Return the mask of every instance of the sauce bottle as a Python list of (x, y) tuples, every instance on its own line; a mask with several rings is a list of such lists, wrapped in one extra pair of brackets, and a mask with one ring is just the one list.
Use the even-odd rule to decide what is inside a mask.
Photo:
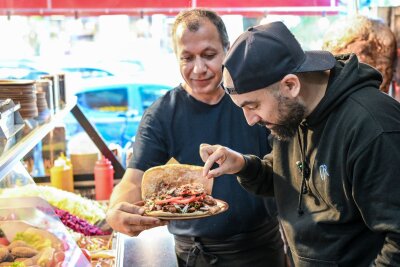
[(56, 159), (53, 166), (50, 170), (50, 179), (51, 185), (62, 190), (73, 192), (74, 190), (72, 167), (72, 166), (68, 165), (68, 162), (64, 155), (62, 155)]
[(58, 157), (65, 161), (65, 164), (69, 167), (70, 171), (69, 169), (66, 174), (67, 178), (66, 180), (67, 185), (67, 189), (65, 190), (72, 192), (74, 191), (74, 182), (73, 171), (73, 167), (70, 159), (66, 157), (62, 152), (61, 155)]
[(113, 189), (114, 181), (114, 170), (112, 165), (110, 161), (102, 155), (101, 159), (97, 160), (94, 169), (95, 190), (95, 194), (96, 200), (109, 200), (111, 193)]

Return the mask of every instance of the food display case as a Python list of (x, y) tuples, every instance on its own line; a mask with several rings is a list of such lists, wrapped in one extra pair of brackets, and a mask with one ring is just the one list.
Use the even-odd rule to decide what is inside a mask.
[(34, 182), (38, 179), (32, 177), (24, 164), (23, 158), (35, 148), (57, 125), (61, 124), (66, 115), (71, 112), (91, 138), (103, 155), (108, 155), (111, 160), (116, 171), (116, 177), (122, 177), (124, 170), (115, 157), (109, 155), (110, 151), (76, 104), (66, 106), (50, 117), (47, 121), (35, 124), (26, 120), (23, 129), (6, 142), (7, 146), (0, 150), (0, 228), (4, 228), (4, 234), (10, 245), (15, 236), (23, 235), (25, 231), (43, 231), (53, 239), (53, 245), (43, 251), (39, 250), (42, 266), (52, 267), (69, 266), (92, 266), (101, 267), (128, 266), (147, 267), (156, 266), (177, 267), (177, 262), (174, 247), (174, 239), (165, 227), (158, 227), (144, 231), (137, 237), (130, 237), (119, 233), (101, 232), (100, 227), (105, 221), (105, 211), (104, 204), (81, 196), (74, 193), (65, 191), (39, 183)]
[[(5, 247), (1, 247), (3, 255), (0, 259), (2, 266), (7, 266), (6, 263), (10, 263), (10, 266), (38, 266), (53, 267), (74, 266), (91, 267), (90, 259), (86, 257), (58, 218), (53, 209), (46, 201), (38, 197), (20, 197), (22, 198), (3, 199), (0, 203), (0, 229), (2, 230), (5, 240)], [(16, 263), (20, 263), (20, 265), (11, 265)]]
[[(47, 121), (40, 124), (32, 120), (26, 120), (24, 128), (15, 135), (13, 139), (9, 140), (8, 148), (3, 149), (0, 155), (0, 178), (2, 181), (9, 178), (9, 175), (12, 170), (22, 164), (21, 159), (35, 147), (57, 124), (61, 123), (63, 119), (72, 109), (76, 105), (70, 105), (56, 114)], [(28, 181), (33, 183), (33, 179), (27, 179)]]
[[(66, 106), (50, 117), (45, 121), (40, 122), (32, 120), (24, 120), (24, 128), (7, 141), (0, 153), (0, 230), (0, 239), (6, 247), (0, 247), (8, 258), (0, 256), (0, 261), (10, 262), (10, 266), (33, 266), (32, 264), (49, 267), (74, 266), (103, 266), (107, 267), (115, 266), (115, 252), (113, 248), (113, 234), (109, 231), (102, 231), (100, 227), (94, 224), (99, 221), (105, 221), (105, 205), (71, 192), (67, 192), (47, 185), (37, 184), (26, 168), (23, 159), (28, 154), (57, 126), (63, 123), (63, 119), (71, 112), (74, 115), (83, 116), (77, 105), (73, 103)], [(22, 241), (26, 242), (23, 246), (29, 249), (19, 248), (14, 251), (14, 243)], [(108, 153), (104, 143), (102, 143), (99, 150)], [(23, 261), (27, 261), (18, 265), (14, 261)], [(30, 260), (23, 257), (29, 254)], [(45, 240), (39, 237), (45, 235)]]

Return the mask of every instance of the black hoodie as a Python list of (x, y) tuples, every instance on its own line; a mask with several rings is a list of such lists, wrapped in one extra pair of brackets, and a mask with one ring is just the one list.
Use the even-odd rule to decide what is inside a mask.
[(248, 190), (261, 195), (275, 195), (281, 220), (296, 266), (400, 266), (400, 104), (389, 96), (378, 90), (382, 77), (375, 69), (365, 64), (359, 63), (355, 54), (347, 57), (337, 58), (337, 64), (331, 72), (329, 84), (325, 95), (316, 108), (299, 126), (298, 136), (289, 141), (273, 140), (273, 151), (261, 160), (254, 156), (245, 156), (247, 166), (239, 173), (239, 182)]

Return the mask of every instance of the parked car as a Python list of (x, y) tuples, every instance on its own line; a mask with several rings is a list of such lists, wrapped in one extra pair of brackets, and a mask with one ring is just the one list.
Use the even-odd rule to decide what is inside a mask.
[(37, 66), (35, 61), (28, 59), (19, 59), (17, 60), (11, 59), (0, 60), (0, 79), (22, 79), (33, 80), (37, 79), (41, 76), (49, 74), (48, 70), (41, 69)]
[(111, 76), (132, 76), (144, 71), (144, 66), (140, 60), (99, 60), (93, 61), (73, 59), (61, 59), (49, 61), (45, 59), (35, 58), (33, 59), (14, 59), (0, 60), (0, 79), (24, 79), (35, 80), (44, 75), (60, 73), (64, 73), (71, 79), (82, 79), (97, 78)]
[[(172, 88), (172, 85), (158, 83), (142, 77), (131, 78), (113, 77), (105, 77), (103, 78), (90, 79), (82, 82), (79, 89), (74, 93), (77, 98), (77, 103), (85, 115), (108, 144), (113, 143), (119, 144), (123, 147), (135, 136), (142, 114), (153, 102)], [(73, 127), (75, 123), (70, 122), (67, 128), (72, 136), (75, 132), (79, 131), (79, 127)]]
[(81, 60), (74, 58), (71, 58), (62, 60), (56, 64), (53, 64), (52, 69), (54, 69), (67, 74), (72, 77), (81, 79), (98, 78), (110, 76), (133, 76), (142, 73), (144, 70), (144, 66), (142, 62), (138, 60), (110, 60), (112, 59), (104, 60), (106, 59), (98, 60)]

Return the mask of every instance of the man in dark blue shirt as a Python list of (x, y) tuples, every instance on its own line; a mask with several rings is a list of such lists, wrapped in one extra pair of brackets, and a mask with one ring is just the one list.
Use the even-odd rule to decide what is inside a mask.
[[(212, 11), (195, 9), (181, 12), (174, 23), (172, 35), (174, 48), (184, 82), (180, 85), (168, 92), (147, 109), (141, 121), (133, 149), (133, 155), (123, 179), (115, 188), (111, 198), (107, 219), (109, 223), (115, 230), (131, 235), (136, 235), (147, 228), (162, 225), (161, 221), (155, 218), (141, 216), (144, 210), (132, 204), (141, 199), (140, 186), (143, 172), (151, 167), (165, 164), (171, 157), (183, 164), (203, 165), (198, 152), (200, 143), (222, 143), (246, 154), (255, 154), (261, 156), (270, 150), (267, 140), (268, 132), (264, 127), (259, 126), (249, 127), (240, 109), (234, 105), (221, 86), (222, 70), (222, 62), (229, 47), (228, 35), (221, 18)], [(270, 266), (277, 267), (284, 266), (284, 251), (275, 209), (267, 209), (263, 199), (247, 193), (239, 184), (234, 176), (228, 175), (223, 179), (217, 179), (214, 183), (212, 195), (229, 203), (229, 209), (224, 213), (204, 219), (170, 221), (168, 228), (175, 238), (179, 266)]]

